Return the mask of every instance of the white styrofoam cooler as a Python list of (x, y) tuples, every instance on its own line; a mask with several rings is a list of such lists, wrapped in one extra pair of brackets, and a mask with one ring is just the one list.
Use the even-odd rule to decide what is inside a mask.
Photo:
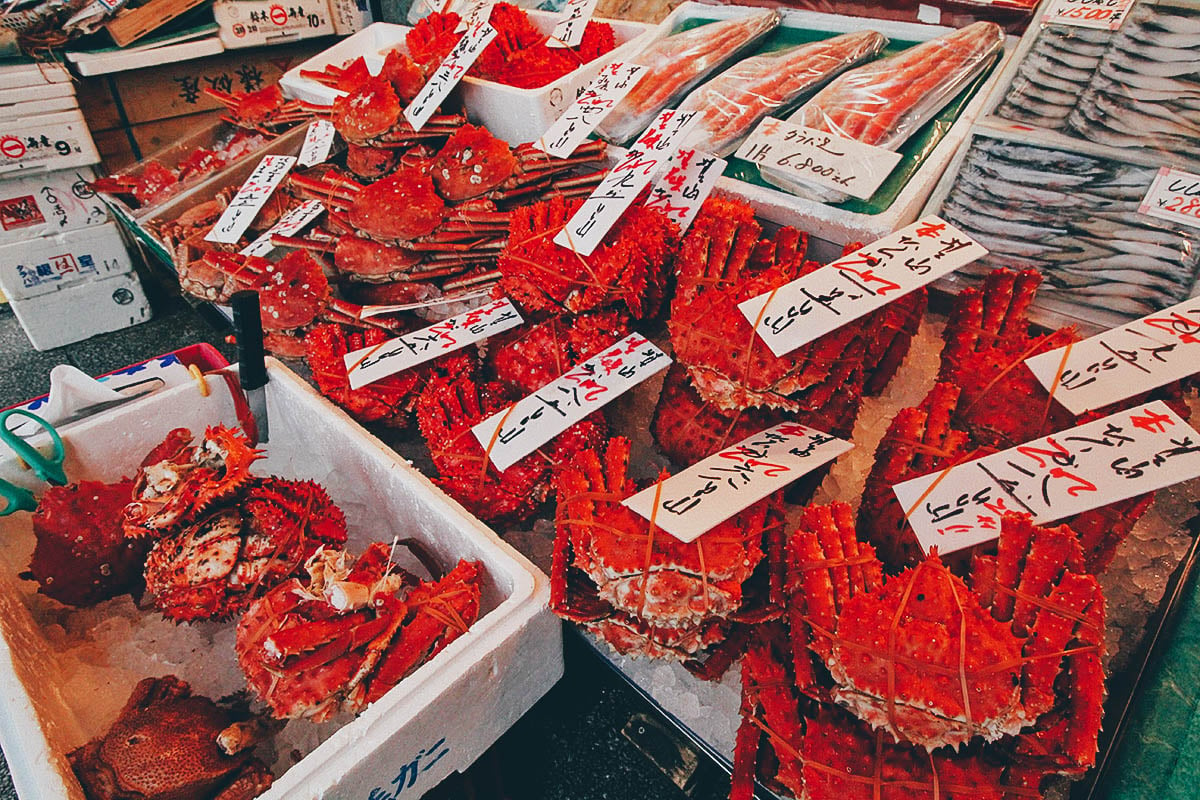
[(55, 293), (72, 286), (130, 272), (132, 263), (116, 221), (61, 233), (16, 241), (0, 245), (0, 288), (9, 299), (22, 300)]
[(72, 76), (64, 65), (51, 62), (24, 62), (10, 64), (0, 67), (0, 90), (36, 86), (40, 87), (52, 84), (70, 84)]
[(82, 112), (77, 109), (43, 114), (16, 120), (0, 119), (0, 176), (20, 171), (50, 171), (97, 164), (100, 158)]
[[(459, 89), (466, 113), (471, 121), (485, 126), (496, 136), (513, 145), (537, 140), (606, 63), (627, 57), (640, 48), (651, 27), (639, 22), (595, 18), (612, 26), (617, 46), (614, 50), (538, 89), (517, 88), (470, 76), (463, 78)], [(319, 71), (329, 64), (340, 65), (361, 55), (374, 75), (381, 69), (386, 52), (398, 46), (402, 49), (409, 26), (386, 23), (374, 23), (285, 73), (279, 82), (285, 94), (310, 103), (328, 105), (342, 92), (301, 76), (300, 71)], [(551, 33), (562, 15), (538, 10), (527, 10), (530, 20), (544, 33)]]
[[(494, 533), (442, 493), (431, 482), (276, 361), (268, 359), (267, 398), (271, 435), (266, 458), (254, 472), (320, 481), (347, 514), (351, 552), (359, 553), (372, 540), (411, 536), (421, 541), (442, 565), (451, 566), (460, 558), (482, 561), (486, 577), (481, 615), (466, 633), (280, 775), (263, 800), (333, 797), (355, 800), (392, 796), (419, 797), (454, 771), (463, 771), (555, 683), (562, 673), (561, 624), (548, 610), (548, 579)], [(64, 755), (106, 729), (140, 676), (119, 670), (104, 673), (105, 653), (96, 653), (97, 677), (112, 686), (96, 693), (64, 673), (35, 614), (49, 602), (18, 580), (33, 548), (30, 513), (0, 518), (0, 684), (7, 710), (0, 718), (0, 738), (18, 793), (27, 798), (83, 798)], [(69, 478), (111, 480), (132, 473), (141, 457), (174, 427), (185, 426), (198, 434), (209, 424), (238, 422), (230, 393), (222, 377), (209, 376), (210, 397), (203, 398), (193, 383), (169, 389), (63, 428)], [(1, 477), (37, 490), (37, 483), (8, 460), (0, 462)], [(170, 674), (168, 665), (148, 663), (146, 675)], [(288, 725), (312, 725), (300, 719)]]
[[(0, 181), (0, 244), (95, 226), (103, 225), (109, 218), (105, 205), (86, 184), (95, 178), (94, 170), (90, 166), (44, 173), (21, 174)], [(0, 272), (5, 268), (0, 260)]]
[(148, 321), (153, 314), (136, 273), (127, 272), (64, 287), (57, 291), (25, 299), (9, 298), (9, 302), (18, 321), (36, 350), (46, 350), (84, 340), (98, 334), (118, 330)]

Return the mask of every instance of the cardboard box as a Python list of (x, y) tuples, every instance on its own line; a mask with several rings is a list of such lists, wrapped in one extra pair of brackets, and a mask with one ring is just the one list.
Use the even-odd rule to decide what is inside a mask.
[[(549, 580), (500, 538), (445, 495), (401, 457), (383, 445), (278, 362), (268, 358), (267, 402), (271, 433), (266, 460), (253, 466), (255, 474), (319, 480), (346, 514), (352, 553), (395, 534), (419, 540), (441, 565), (452, 566), (460, 558), (482, 561), (485, 578), (480, 617), (465, 633), (317, 746), (317, 735), (308, 733), (299, 762), (291, 764), (289, 746), (280, 747), (275, 784), (259, 799), (420, 797), (453, 772), (464, 770), (554, 684), (563, 673), (561, 624), (548, 610)], [(22, 797), (83, 797), (64, 755), (105, 730), (140, 677), (174, 671), (147, 660), (142, 673), (122, 666), (97, 646), (91, 662), (74, 671), (51, 647), (55, 632), (44, 629), (30, 609), (45, 600), (16, 575), (26, 567), (33, 541), (28, 512), (0, 518), (0, 690), (7, 703), (0, 720), (0, 736), (16, 788)], [(66, 470), (72, 479), (111, 480), (133, 472), (139, 460), (173, 428), (184, 425), (200, 435), (208, 424), (237, 424), (237, 413), (225, 379), (209, 376), (207, 399), (191, 384), (170, 388), (60, 429), (67, 453)], [(181, 678), (216, 686), (213, 697), (245, 687), (229, 651), (204, 653), (202, 676), (175, 668)], [(20, 485), (43, 490), (4, 453), (0, 475)], [(155, 612), (146, 610), (132, 620), (161, 624)], [(105, 605), (77, 612), (102, 621)], [(311, 730), (312, 722), (294, 719), (288, 729)], [(125, 647), (122, 660), (138, 655), (136, 647)]]
[(86, 184), (96, 177), (92, 167), (81, 168), (16, 176), (0, 182), (0, 243), (31, 239), (86, 227), (103, 225), (109, 218), (104, 204)]
[(91, 165), (99, 162), (99, 157), (82, 112), (75, 110), (43, 114), (31, 118), (23, 118), (16, 121), (0, 119), (0, 176), (24, 171), (43, 172)]
[(10, 299), (21, 300), (54, 293), (74, 284), (92, 282), (109, 276), (127, 273), (132, 270), (132, 263), (116, 222), (110, 221), (103, 224), (58, 234), (16, 241), (0, 246), (0, 287)]
[(337, 32), (330, 11), (328, 0), (214, 0), (213, 15), (219, 26), (219, 38), (226, 48), (234, 49), (331, 35)]
[(10, 305), (35, 350), (47, 350), (84, 340), (98, 334), (121, 329), (150, 320), (151, 310), (136, 273), (129, 272), (62, 288), (58, 291), (25, 299), (10, 298)]

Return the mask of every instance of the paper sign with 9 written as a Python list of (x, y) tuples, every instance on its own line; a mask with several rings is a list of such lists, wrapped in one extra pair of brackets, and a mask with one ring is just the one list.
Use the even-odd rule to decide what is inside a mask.
[(1075, 415), (1121, 401), (1200, 371), (1200, 298), (1194, 298), (1072, 345), (1030, 357), (1024, 362), (1048, 391), (1053, 387), (1054, 398)]
[(902, 229), (789, 283), (739, 304), (739, 309), (776, 356), (781, 356), (971, 262), (988, 252), (962, 232), (936, 216), (928, 216)]
[(536, 147), (555, 157), (564, 158), (570, 155), (637, 84), (646, 67), (631, 63), (613, 62), (602, 67), (596, 76), (535, 143)]
[(1200, 175), (1195, 174), (1172, 168), (1163, 167), (1159, 171), (1139, 206), (1139, 212), (1175, 223), (1179, 223), (1200, 228)]
[(382, 343), (350, 352), (344, 356), (350, 387), (356, 389), (396, 373), (457, 350), (522, 324), (523, 319), (508, 298), (502, 298), (475, 309)]
[(998, 537), (1003, 513), (1029, 513), (1035, 522), (1043, 524), (1200, 476), (1200, 435), (1161, 401), (1150, 402), (998, 453), (893, 486), (894, 490), (924, 551), (935, 545), (943, 554)]
[[(854, 446), (849, 442), (796, 423), (782, 423), (751, 436), (705, 459), (662, 482), (661, 489), (653, 485), (624, 500), (622, 504), (647, 519), (653, 519), (655, 525), (685, 543), (693, 541), (718, 524), (809, 472), (839, 456)], [(655, 511), (656, 494), (659, 502)]]
[(558, 378), (515, 404), (475, 425), (472, 431), (497, 469), (504, 470), (588, 415), (669, 365), (671, 360), (665, 353), (638, 333), (632, 333), (601, 353), (569, 369)]
[(470, 26), (419, 92), (410, 105), (403, 110), (403, 115), (415, 132), (419, 131), (430, 119), (438, 107), (467, 72), (485, 48), (497, 34), (497, 30), (484, 20)]
[(727, 163), (724, 159), (689, 148), (680, 148), (672, 157), (665, 172), (653, 186), (645, 203), (646, 207), (659, 209), (680, 227), (681, 233), (686, 232), (698, 214), (702, 205), (714, 188)]
[(267, 155), (259, 163), (204, 239), (212, 242), (228, 244), (236, 243), (249, 226), (261, 208), (298, 159), (294, 156)]

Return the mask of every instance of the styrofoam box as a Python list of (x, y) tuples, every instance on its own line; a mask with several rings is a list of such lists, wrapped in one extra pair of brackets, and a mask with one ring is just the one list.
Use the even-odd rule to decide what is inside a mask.
[[(494, 135), (512, 144), (530, 142), (540, 137), (605, 63), (628, 57), (643, 45), (651, 27), (637, 22), (595, 18), (599, 22), (606, 22), (613, 27), (617, 48), (538, 89), (522, 89), (468, 76), (461, 81), (459, 90), (469, 119), (488, 128)], [(328, 105), (342, 92), (301, 76), (300, 71), (319, 71), (329, 64), (340, 65), (361, 55), (374, 75), (381, 69), (386, 52), (398, 46), (403, 50), (405, 36), (411, 27), (388, 23), (375, 23), (287, 72), (279, 82), (285, 94), (313, 104)], [(538, 10), (527, 10), (530, 20), (545, 34), (551, 33), (562, 15)]]
[(93, 168), (87, 166), (78, 168), (44, 173), (21, 174), (0, 181), (0, 244), (54, 234), (103, 224), (110, 219), (105, 205), (86, 184), (96, 178)]
[[(882, 237), (916, 220), (927, 198), (960, 144), (965, 140), (972, 121), (980, 114), (990, 90), (1011, 54), (1017, 40), (1008, 36), (1000, 61), (963, 110), (954, 124), (913, 175), (886, 211), (873, 215), (852, 212), (795, 196), (778, 189), (760, 186), (727, 177), (718, 178), (716, 188), (750, 204), (760, 217), (782, 225), (791, 225), (838, 247), (852, 241), (869, 242)], [(951, 28), (781, 9), (785, 26), (839, 33), (868, 29), (875, 30), (893, 39), (922, 42), (950, 32)], [(734, 6), (711, 6), (687, 1), (659, 24), (668, 32), (690, 18), (725, 19), (761, 12), (761, 8)]]
[(81, 110), (74, 110), (43, 114), (36, 117), (18, 121), (0, 120), (0, 176), (20, 171), (50, 171), (90, 165), (99, 163), (100, 158)]
[(72, 78), (65, 66), (61, 64), (48, 62), (15, 63), (0, 67), (0, 90), (65, 83), (70, 84)]
[(17, 319), (35, 349), (46, 350), (84, 340), (98, 334), (119, 330), (151, 319), (151, 310), (136, 273), (129, 272), (64, 287), (58, 291), (26, 299), (10, 298), (9, 302)]
[(131, 272), (132, 263), (116, 222), (110, 221), (102, 224), (52, 235), (19, 240), (0, 246), (0, 288), (11, 300), (23, 300), (60, 291), (69, 286)]
[(74, 83), (63, 82), (33, 86), (28, 86), (8, 88), (0, 88), (0, 106), (5, 106), (27, 101), (50, 99), (75, 95)]
[[(417, 538), (447, 569), (462, 558), (483, 562), (485, 578), (481, 615), (469, 630), (360, 714), (318, 744), (306, 743), (302, 759), (282, 773), (260, 800), (335, 798), (350, 800), (397, 796), (398, 778), (405, 798), (421, 796), (452, 772), (464, 770), (556, 682), (563, 672), (561, 623), (548, 611), (548, 578), (407, 463), (273, 359), (268, 359), (267, 403), (271, 434), (266, 460), (255, 465), (254, 472), (320, 481), (347, 515), (351, 552), (360, 553), (369, 542), (398, 536)], [(37, 594), (16, 573), (26, 568), (34, 544), (28, 512), (0, 518), (0, 687), (7, 706), (0, 718), (0, 739), (21, 797), (83, 798), (64, 755), (107, 729), (139, 678), (170, 673), (172, 667), (148, 657), (141, 672), (111, 666), (105, 652), (96, 652), (83, 681), (78, 670), (68, 675), (41, 617), (73, 613)], [(61, 429), (67, 452), (65, 467), (69, 478), (112, 481), (134, 472), (141, 457), (173, 428), (183, 425), (200, 435), (207, 425), (238, 423), (228, 387), (221, 377), (209, 376), (210, 395), (203, 399), (194, 383), (168, 389)], [(217, 686), (212, 697), (244, 688), (232, 652), (213, 652), (204, 658), (203, 675), (179, 674), (182, 679)], [(39, 490), (30, 476), (10, 460), (0, 462), (0, 477)], [(315, 723), (294, 719), (280, 735), (309, 730)], [(134, 624), (164, 624), (153, 611), (134, 616)], [(107, 604), (80, 613), (101, 621)]]
[(33, 122), (38, 115), (69, 111), (80, 108), (74, 94), (60, 96), (40, 98), (5, 104), (0, 102), (0, 121), (7, 123), (14, 123)]
[(213, 16), (219, 27), (219, 38), (226, 49), (275, 44), (335, 34), (335, 28), (327, 0), (290, 0), (286, 4), (272, 0), (214, 0)]

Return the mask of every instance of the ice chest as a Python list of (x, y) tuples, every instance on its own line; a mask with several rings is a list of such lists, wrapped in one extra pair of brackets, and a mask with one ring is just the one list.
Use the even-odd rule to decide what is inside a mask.
[[(254, 472), (320, 480), (347, 515), (350, 551), (359, 554), (370, 541), (410, 536), (419, 539), (445, 569), (464, 558), (482, 561), (486, 573), (480, 617), (468, 631), (358, 716), (303, 753), (303, 758), (285, 771), (276, 765), (276, 783), (261, 798), (297, 800), (326, 797), (353, 800), (398, 796), (417, 798), (454, 771), (464, 770), (551, 687), (563, 672), (561, 626), (547, 609), (549, 579), (409, 465), (275, 360), (268, 359), (267, 401), (271, 433), (266, 459), (257, 463)], [(6, 711), (0, 718), (0, 740), (21, 798), (83, 798), (64, 754), (107, 729), (139, 678), (175, 672), (168, 664), (147, 661), (143, 670), (104, 667), (108, 654), (96, 653), (96, 668), (64, 672), (66, 657), (54, 654), (43, 617), (61, 615), (64, 607), (33, 593), (33, 586), (15, 576), (27, 566), (33, 544), (29, 512), (0, 517), (0, 684)], [(194, 383), (170, 388), (62, 429), (69, 478), (112, 480), (131, 473), (142, 456), (174, 427), (185, 426), (200, 435), (208, 424), (237, 424), (235, 406), (223, 377), (208, 376), (209, 397), (203, 398)], [(211, 683), (235, 661), (233, 653), (214, 647), (201, 658), (206, 676), (177, 672), (182, 679)], [(16, 467), (6, 451), (0, 465), (0, 476), (40, 492), (38, 482)], [(244, 684), (235, 667), (220, 692), (240, 690)], [(136, 620), (154, 620), (158, 613), (146, 610)], [(284, 732), (313, 723), (297, 719)], [(290, 763), (285, 743), (279, 761)], [(93, 677), (81, 683), (80, 671)]]
[(67, 285), (55, 291), (24, 299), (9, 298), (9, 303), (19, 323), (35, 349), (46, 350), (81, 341), (95, 335), (123, 329), (152, 319), (152, 312), (137, 274), (130, 271), (123, 273)]

